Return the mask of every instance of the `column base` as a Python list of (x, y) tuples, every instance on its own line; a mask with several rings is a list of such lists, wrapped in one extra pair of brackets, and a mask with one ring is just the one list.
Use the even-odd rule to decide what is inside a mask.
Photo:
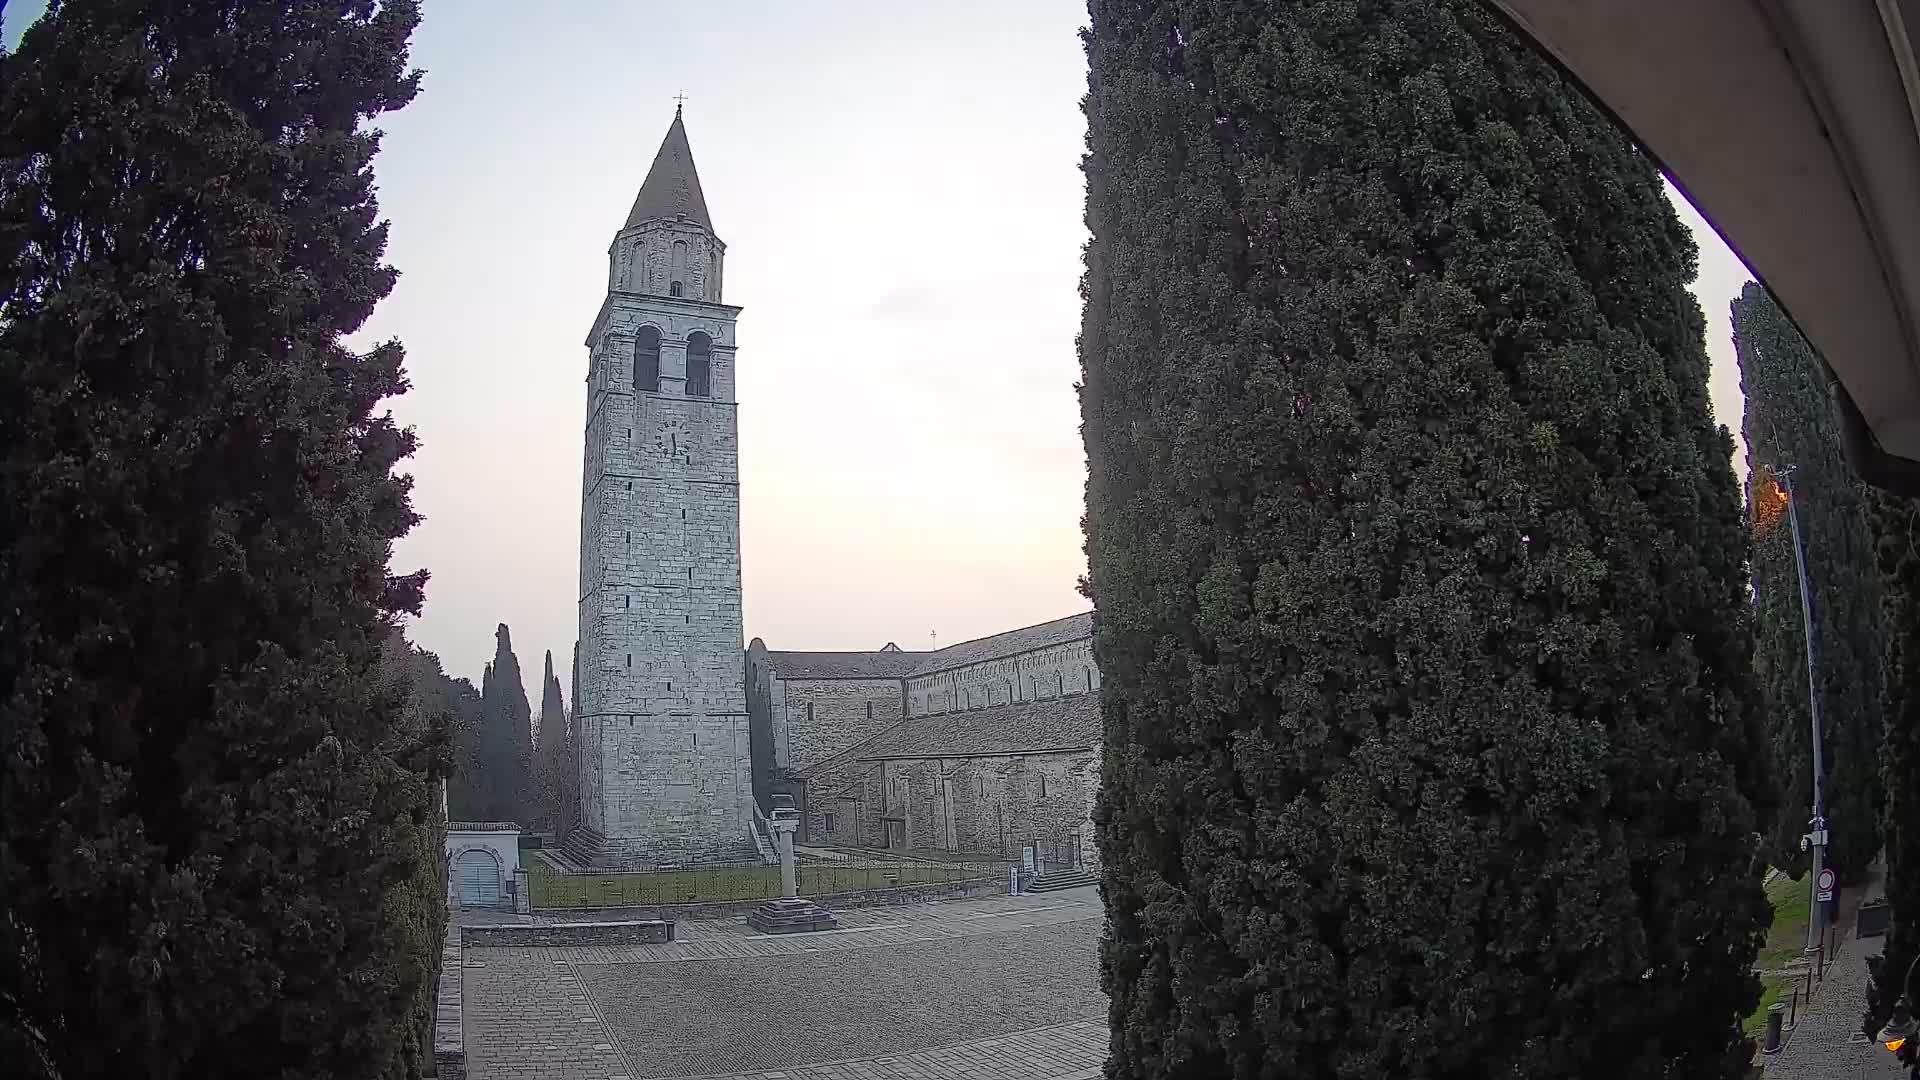
[(747, 914), (748, 926), (763, 933), (776, 934), (811, 932), (838, 929), (838, 921), (835, 915), (809, 899), (798, 897), (785, 897), (771, 900)]

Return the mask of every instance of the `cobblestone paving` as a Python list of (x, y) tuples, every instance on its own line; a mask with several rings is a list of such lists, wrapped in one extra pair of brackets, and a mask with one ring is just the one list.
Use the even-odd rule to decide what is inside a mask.
[(739, 920), (682, 923), (682, 940), (665, 945), (582, 948), (470, 948), (464, 951), (466, 1043), (471, 1080), (648, 1080), (699, 1076), (778, 1080), (1093, 1080), (1105, 1055), (1104, 999), (1097, 987), (1095, 954), (1102, 912), (1094, 889), (1033, 896), (952, 901), (844, 912), (841, 931), (774, 937), (753, 933)]
[(572, 965), (499, 954), (534, 950), (472, 950), (464, 950), (462, 1017), (469, 1075), (477, 1080), (600, 1080), (628, 1073), (625, 1065)]
[(1102, 1018), (1032, 1030), (920, 1052), (778, 1070), (735, 1073), (700, 1080), (1097, 1080), (1107, 1047), (1107, 1022)]
[(1892, 1055), (1871, 1042), (1855, 1042), (1865, 1004), (1866, 971), (1865, 956), (1879, 952), (1885, 939), (1855, 939), (1850, 932), (1843, 937), (1824, 985), (1800, 1016), (1788, 1042), (1778, 1055), (1755, 1055), (1763, 1064), (1763, 1080), (1902, 1080), (1903, 1074)]
[(716, 960), (704, 963), (581, 965), (578, 969), (637, 1078), (685, 1077), (749, 1070), (778, 1070), (837, 1060), (884, 1057), (1098, 1016), (1105, 1010), (1096, 975), (1097, 924), (1084, 920), (1063, 925), (874, 948), (828, 949), (812, 955)]

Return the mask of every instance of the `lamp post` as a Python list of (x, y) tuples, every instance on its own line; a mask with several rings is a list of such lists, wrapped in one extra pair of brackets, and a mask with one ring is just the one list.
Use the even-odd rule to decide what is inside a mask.
[(1803, 536), (1798, 516), (1793, 479), (1794, 466), (1788, 466), (1779, 472), (1786, 499), (1795, 557), (1802, 610), (1808, 684), (1812, 766), (1811, 783), (1811, 816), (1808, 833), (1802, 839), (1802, 848), (1811, 852), (1811, 871), (1809, 878), (1811, 905), (1806, 953), (1818, 952), (1825, 927), (1824, 908), (1819, 895), (1819, 883), (1828, 837), (1823, 790), (1823, 738), (1822, 705), (1817, 676), (1818, 665), (1812, 602)]

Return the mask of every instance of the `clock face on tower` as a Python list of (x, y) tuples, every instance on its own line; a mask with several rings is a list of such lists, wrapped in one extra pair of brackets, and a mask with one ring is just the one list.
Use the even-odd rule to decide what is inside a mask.
[(667, 459), (686, 463), (690, 462), (691, 440), (684, 422), (677, 418), (669, 418), (664, 420), (654, 434), (653, 443), (654, 452)]

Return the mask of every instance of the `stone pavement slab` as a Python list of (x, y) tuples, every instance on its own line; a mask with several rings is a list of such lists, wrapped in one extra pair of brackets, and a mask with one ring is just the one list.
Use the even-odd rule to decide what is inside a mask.
[(1107, 1022), (1103, 1019), (1090, 1019), (962, 1043), (933, 1050), (775, 1070), (728, 1073), (698, 1080), (1098, 1080), (1107, 1049)]
[(1873, 1042), (1855, 1041), (1864, 1009), (1867, 972), (1864, 958), (1881, 950), (1883, 938), (1857, 939), (1849, 932), (1843, 936), (1823, 986), (1803, 1011), (1782, 1051), (1775, 1055), (1755, 1054), (1763, 1066), (1763, 1080), (1904, 1080), (1904, 1074), (1892, 1055)]
[(1104, 914), (1092, 889), (1041, 895), (933, 903), (849, 912), (848, 927), (825, 933), (767, 937), (731, 921), (688, 923), (686, 939), (658, 945), (546, 948), (465, 947), (463, 1017), (471, 1080), (664, 1080), (716, 1075), (799, 1080), (1092, 1080), (1105, 1056), (1104, 998), (1097, 987), (1097, 942)]
[(839, 930), (803, 934), (769, 935), (750, 930), (743, 921), (684, 924), (677, 940), (668, 943), (585, 946), (527, 947), (467, 946), (468, 957), (481, 959), (502, 954), (535, 954), (551, 962), (607, 964), (740, 959), (807, 954), (845, 949), (905, 945), (919, 942), (986, 935), (1102, 919), (1105, 912), (1091, 889), (1071, 891), (992, 901), (959, 902), (892, 909), (867, 909), (843, 914)]
[(1098, 927), (1084, 921), (1008, 934), (932, 940), (894, 947), (832, 950), (809, 956), (786, 956), (681, 964), (576, 965), (582, 979), (626, 1059), (633, 1080), (657, 1080), (753, 1070), (785, 1070), (844, 1059), (885, 1059), (1102, 1015), (1107, 1004), (1099, 989), (1096, 963)]

